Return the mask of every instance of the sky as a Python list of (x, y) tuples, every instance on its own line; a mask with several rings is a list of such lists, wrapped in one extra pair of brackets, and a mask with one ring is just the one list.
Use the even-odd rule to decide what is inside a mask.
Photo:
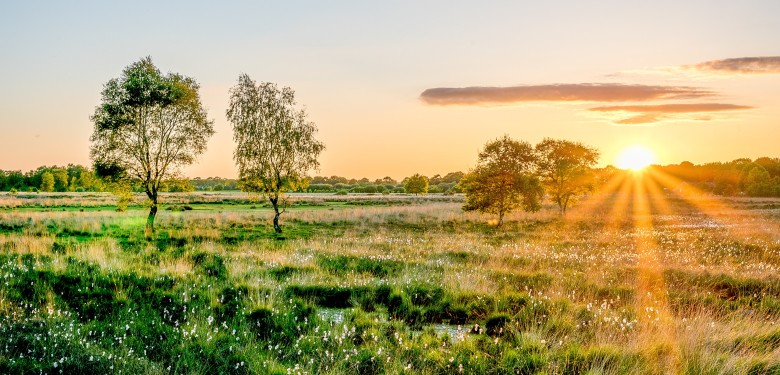
[(243, 72), (257, 81), (269, 81), (295, 89), (297, 100), (318, 128), (317, 138), (326, 144), (316, 175), (400, 179), (418, 172), (429, 176), (471, 169), (483, 144), (504, 135), (534, 144), (546, 137), (582, 142), (601, 151), (600, 166), (614, 164), (622, 150), (634, 144), (652, 149), (659, 163), (730, 161), (742, 157), (780, 157), (780, 43), (780, 1), (500, 1), (484, 2), (438, 1), (284, 1), (170, 1), (4, 1), (0, 8), (0, 169), (26, 171), (42, 165), (89, 164), (89, 139), (94, 127), (89, 118), (100, 101), (101, 86), (135, 61), (150, 55), (159, 70), (193, 77), (201, 86), (201, 97), (217, 131), (198, 161), (182, 171), (188, 177), (235, 177), (232, 130), (225, 116), (229, 91)]

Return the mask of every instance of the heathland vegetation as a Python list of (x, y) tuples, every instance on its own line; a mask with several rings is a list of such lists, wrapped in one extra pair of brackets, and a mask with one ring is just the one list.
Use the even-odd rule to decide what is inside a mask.
[(294, 195), (283, 236), (274, 232), (268, 204), (252, 203), (239, 193), (164, 193), (169, 210), (162, 209), (154, 238), (144, 237), (145, 209), (139, 195), (126, 213), (114, 211), (112, 195), (97, 193), (44, 193), (25, 196), (0, 195), (0, 373), (133, 373), (523, 373), (777, 373), (780, 313), (780, 248), (778, 244), (780, 201), (739, 198), (723, 201), (713, 197), (641, 192), (638, 187), (591, 195), (562, 218), (554, 205), (544, 204), (537, 213), (508, 213), (501, 229), (490, 224), (491, 217), (461, 211), (462, 195)]
[[(180, 168), (195, 162), (214, 130), (201, 104), (195, 79), (174, 73), (164, 75), (145, 57), (105, 84), (100, 105), (95, 109), (91, 154), (95, 166), (43, 167), (25, 174), (17, 171), (0, 173), (0, 241), (0, 373), (297, 374), (538, 374), (602, 373), (611, 374), (780, 374), (780, 201), (768, 197), (780, 195), (780, 159), (738, 160), (723, 164), (654, 166), (635, 172), (596, 167), (599, 151), (581, 143), (547, 138), (535, 145), (505, 137), (487, 142), (472, 170), (428, 177), (417, 173), (401, 181), (312, 177), (325, 146), (315, 138), (317, 128), (297, 106), (293, 90), (240, 75), (226, 114), (233, 127), (239, 179), (181, 179)], [(286, 211), (284, 232), (278, 219)]]

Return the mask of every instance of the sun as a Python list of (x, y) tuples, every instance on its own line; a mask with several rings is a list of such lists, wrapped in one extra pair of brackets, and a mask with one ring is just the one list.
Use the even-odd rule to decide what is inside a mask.
[(624, 169), (628, 169), (636, 171), (639, 171), (656, 162), (656, 158), (651, 150), (643, 146), (637, 145), (633, 145), (623, 150), (618, 157), (616, 163), (619, 168)]

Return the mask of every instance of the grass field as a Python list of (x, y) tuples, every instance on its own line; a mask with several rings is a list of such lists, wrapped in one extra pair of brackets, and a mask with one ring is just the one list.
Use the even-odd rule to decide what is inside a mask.
[(143, 237), (146, 212), (139, 198), (129, 212), (114, 213), (112, 196), (99, 193), (0, 195), (0, 373), (143, 373), (416, 374), (599, 373), (780, 374), (780, 200), (647, 195), (625, 192), (592, 196), (561, 219), (552, 206), (535, 213), (513, 213), (503, 227), (495, 228), (492, 217), (461, 212), (462, 196), (367, 195), (363, 196), (300, 195), (282, 217), (283, 235), (273, 233), (271, 209), (240, 194), (175, 194), (164, 196), (155, 239)]

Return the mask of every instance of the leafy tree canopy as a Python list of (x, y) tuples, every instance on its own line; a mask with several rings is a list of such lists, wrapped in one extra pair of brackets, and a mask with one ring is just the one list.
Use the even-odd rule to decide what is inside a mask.
[(154, 219), (157, 213), (158, 195), (162, 181), (177, 175), (180, 167), (191, 164), (205, 151), (208, 139), (214, 134), (213, 121), (207, 120), (207, 113), (201, 103), (198, 91), (200, 87), (194, 79), (176, 73), (162, 74), (148, 56), (126, 67), (119, 78), (112, 79), (104, 85), (101, 103), (95, 110), (92, 120), (95, 126), (92, 138), (91, 157), (98, 175), (110, 177), (117, 181), (132, 179), (140, 180), (151, 206), (147, 224), (148, 232), (154, 232)]
[(558, 206), (561, 214), (565, 214), (566, 210), (575, 202), (578, 197), (594, 189), (594, 178), (593, 167), (598, 162), (599, 152), (594, 148), (576, 142), (546, 138), (536, 145), (535, 149), (537, 158), (536, 163), (537, 172), (541, 179), (547, 193)]
[(274, 226), (276, 232), (281, 233), (279, 218), (286, 208), (285, 192), (307, 185), (306, 172), (319, 167), (318, 156), (325, 148), (324, 144), (314, 138), (317, 129), (315, 124), (307, 119), (306, 111), (294, 108), (296, 104), (294, 91), (288, 87), (278, 87), (275, 83), (264, 82), (257, 84), (247, 74), (241, 74), (237, 85), (230, 89), (230, 102), (226, 114), (228, 120), (232, 123), (236, 145), (234, 156), (239, 172), (240, 186), (242, 190), (259, 194), (268, 198), (275, 211)]
[(502, 225), (504, 215), (520, 207), (527, 211), (536, 211), (540, 208), (540, 204), (543, 192), (539, 180), (532, 175), (535, 158), (533, 147), (526, 142), (518, 142), (504, 135), (504, 137), (487, 143), (483, 151), (479, 153), (477, 167), (464, 176), (460, 183), (461, 187), (466, 195), (466, 201), (462, 210), (495, 214), (499, 216), (498, 225)]

